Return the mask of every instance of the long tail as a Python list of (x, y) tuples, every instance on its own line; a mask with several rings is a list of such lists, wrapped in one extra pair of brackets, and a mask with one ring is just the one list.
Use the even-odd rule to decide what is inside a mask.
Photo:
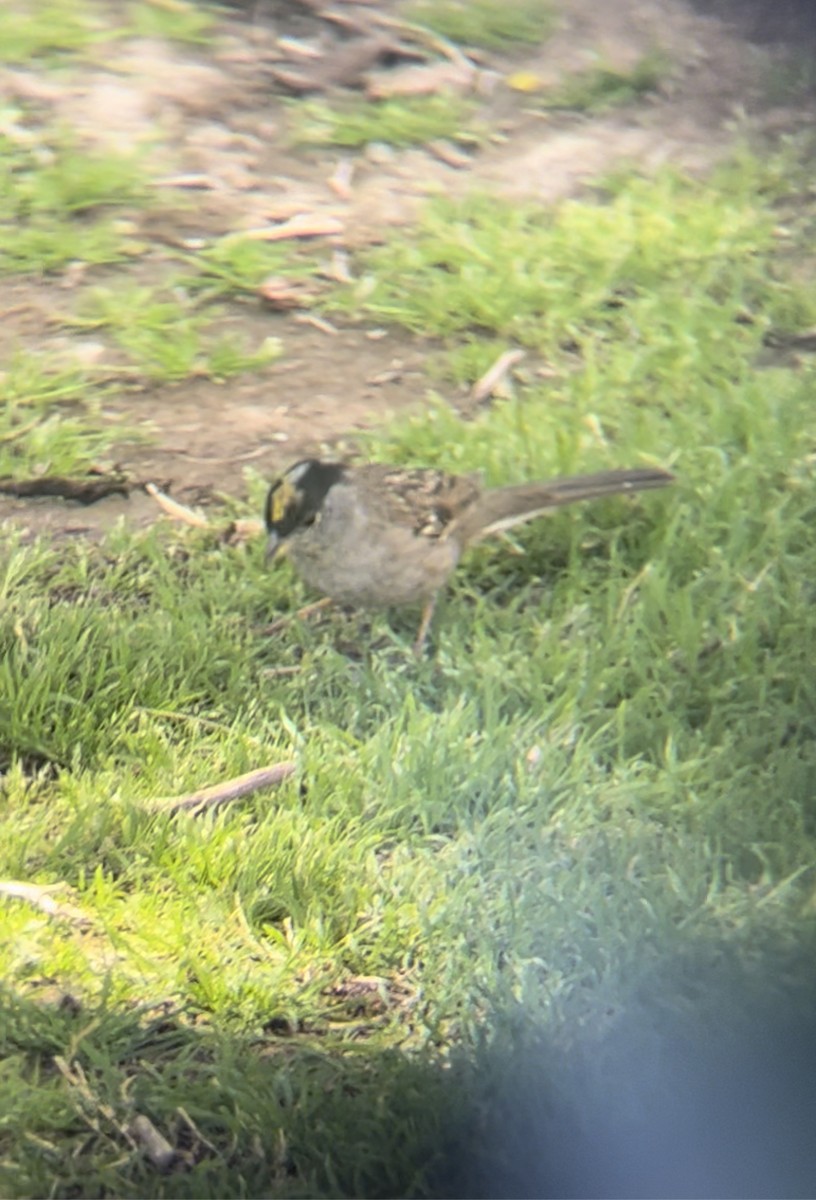
[(467, 524), (473, 535), (467, 540), (477, 540), (531, 520), (565, 504), (615, 494), (646, 490), (665, 486), (675, 479), (670, 472), (657, 468), (615, 470), (587, 475), (566, 477), (549, 481), (517, 485), (485, 491)]

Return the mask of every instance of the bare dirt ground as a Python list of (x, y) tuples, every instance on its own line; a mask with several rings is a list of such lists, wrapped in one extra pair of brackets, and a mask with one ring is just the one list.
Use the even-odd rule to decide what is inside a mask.
[[(549, 204), (578, 193), (596, 176), (624, 162), (651, 170), (668, 161), (695, 172), (708, 170), (743, 131), (774, 136), (810, 121), (813, 114), (775, 99), (767, 83), (774, 64), (785, 61), (786, 47), (757, 41), (756, 5), (708, 16), (683, 0), (558, 0), (563, 19), (547, 42), (507, 57), (485, 53), (478, 62), (483, 119), (497, 136), (454, 167), (424, 148), (380, 153), (294, 150), (288, 145), (283, 90), (276, 78), (282, 36), (314, 41), (328, 62), (348, 50), (349, 35), (321, 18), (312, 6), (266, 1), (225, 16), (216, 45), (201, 52), (149, 40), (109, 44), (104, 61), (66, 75), (15, 69), (0, 72), (0, 99), (25, 99), (76, 130), (85, 144), (112, 147), (148, 142), (151, 167), (161, 177), (202, 176), (207, 188), (184, 193), (186, 203), (133, 217), (136, 234), (154, 246), (136, 265), (98, 273), (108, 285), (117, 273), (156, 283), (167, 273), (166, 244), (199, 243), (288, 214), (319, 211), (336, 216), (343, 231), (326, 241), (326, 253), (383, 239), (386, 228), (413, 220), (424, 197), (440, 190), (454, 195), (478, 187)], [(268, 336), (280, 339), (284, 353), (273, 365), (221, 385), (205, 380), (120, 390), (106, 405), (102, 420), (144, 429), (149, 441), (122, 445), (116, 460), (133, 479), (154, 479), (187, 503), (243, 490), (246, 464), (267, 475), (304, 454), (349, 443), (358, 432), (423, 401), (429, 382), (424, 366), (430, 347), (400, 331), (376, 329), (371, 321), (337, 323), (333, 332), (309, 324), (303, 313), (273, 313), (260, 300), (228, 305), (225, 326), (258, 345)], [(504, 84), (509, 72), (526, 72), (553, 84), (598, 62), (626, 71), (658, 47), (669, 63), (658, 92), (601, 116), (542, 114)], [(82, 354), (83, 339), (59, 330), (59, 314), (69, 310), (78, 285), (89, 282), (81, 272), (6, 283), (0, 325), (0, 361), (20, 346)], [(0, 515), (35, 530), (90, 531), (106, 527), (122, 513), (139, 524), (156, 517), (154, 503), (136, 491), (129, 500), (113, 497), (84, 510), (54, 501), (0, 501)], [(355, 160), (349, 194), (339, 197), (328, 181), (342, 159)], [(378, 11), (399, 11), (381, 0)]]

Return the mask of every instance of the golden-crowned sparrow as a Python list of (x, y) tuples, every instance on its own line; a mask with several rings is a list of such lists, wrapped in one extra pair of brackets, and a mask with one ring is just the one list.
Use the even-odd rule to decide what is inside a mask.
[(422, 602), (424, 610), (414, 649), (422, 649), (438, 592), (454, 570), (466, 546), (574, 501), (665, 486), (674, 476), (659, 468), (634, 468), (485, 490), (476, 477), (452, 475), (432, 468), (406, 468), (380, 464), (349, 465), (309, 458), (293, 465), (270, 487), (266, 502), (267, 551), (270, 557), (285, 545), (295, 568), (308, 585), (339, 603), (374, 609)]

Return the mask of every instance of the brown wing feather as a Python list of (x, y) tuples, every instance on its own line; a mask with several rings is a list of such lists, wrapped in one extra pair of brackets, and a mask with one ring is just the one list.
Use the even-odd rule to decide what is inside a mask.
[(672, 474), (659, 468), (633, 468), (558, 479), (488, 490), (482, 493), (480, 500), (463, 519), (463, 536), (466, 541), (474, 541), (531, 520), (557, 508), (576, 501), (644, 490), (665, 486), (674, 479)]
[(482, 488), (475, 477), (455, 475), (431, 468), (404, 468), (374, 463), (354, 468), (358, 481), (368, 487), (385, 519), (392, 523), (410, 528), (419, 535), (435, 538), (444, 538), (454, 532), (464, 515), (472, 511), (480, 498)]

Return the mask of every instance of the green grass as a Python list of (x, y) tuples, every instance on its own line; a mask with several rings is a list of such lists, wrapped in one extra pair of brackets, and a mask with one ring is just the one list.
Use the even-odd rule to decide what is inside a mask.
[(444, 0), (440, 3), (429, 3), (422, 1), (409, 4), (404, 10), (405, 17), (459, 44), (497, 50), (506, 49), (518, 44), (543, 42), (554, 25), (554, 13), (545, 0), (507, 0), (503, 4), (497, 0)]
[(140, 37), (161, 38), (197, 46), (207, 45), (211, 42), (214, 34), (219, 5), (187, 2), (183, 0), (140, 0), (127, 6), (127, 16), (126, 33)]
[(143, 166), (138, 155), (88, 149), (67, 131), (39, 128), (28, 138), (0, 135), (0, 263), (5, 273), (44, 273), (57, 271), (74, 260), (96, 266), (125, 258), (133, 247), (126, 226), (117, 221), (114, 210), (145, 204), (146, 200)]
[(765, 98), (769, 106), (794, 104), (801, 103), (804, 97), (812, 96), (816, 90), (816, 70), (811, 56), (801, 48), (797, 48), (782, 59), (774, 59), (768, 68), (763, 79)]
[[(453, 1103), (453, 1122), (468, 1118), (457, 1075), (441, 1077), (432, 1062), (448, 1044), (476, 1047), (492, 1014), (522, 1009), (531, 1022), (588, 1023), (679, 946), (709, 942), (748, 947), (761, 930), (793, 931), (812, 896), (813, 680), (801, 648), (812, 641), (813, 499), (806, 463), (811, 377), (782, 373), (731, 389), (717, 416), (692, 393), (680, 412), (642, 403), (637, 427), (622, 413), (616, 460), (635, 460), (639, 449), (677, 457), (681, 483), (669, 494), (585, 508), (529, 533), (525, 558), (486, 548), (463, 569), (438, 624), (436, 660), (416, 665), (408, 652), (409, 618), (375, 624), (392, 646), (348, 659), (329, 630), (294, 626), (285, 637), (263, 638), (256, 626), (302, 597), (284, 568), (269, 572), (257, 546), (239, 551), (201, 534), (116, 535), (105, 548), (10, 548), (5, 561), (0, 665), (0, 740), (12, 765), (5, 784), (2, 875), (66, 884), (93, 924), (90, 934), (61, 929), (22, 905), (8, 902), (3, 974), (18, 988), (4, 1032), (10, 1063), (8, 1138), (33, 1133), (9, 1178), (9, 1194), (41, 1191), (49, 1173), (63, 1195), (79, 1177), (110, 1194), (259, 1194), (279, 1170), (281, 1194), (413, 1194), (431, 1187), (440, 1147), (433, 1126)], [(473, 425), (463, 465), (493, 467), (528, 443), (523, 470), (562, 469), (564, 412), (523, 426), (523, 407), (507, 405)], [(205, 822), (150, 815), (149, 801), (295, 754), (300, 778)], [(195, 1163), (160, 1183), (120, 1130), (144, 1111)], [(405, 433), (419, 461), (433, 444), (453, 446), (454, 419), (444, 412)], [(393, 1004), (343, 1002), (332, 989), (357, 976), (378, 976)], [(76, 1015), (35, 1004), (43, 981), (54, 979), (86, 1007)], [(47, 1068), (56, 1052), (74, 1066), (75, 1083)], [(608, 453), (585, 446), (580, 465), (604, 464)], [(418, 1057), (391, 1057), (397, 1045)]]
[(612, 108), (632, 103), (649, 93), (656, 91), (665, 77), (668, 69), (668, 58), (661, 52), (654, 52), (643, 56), (631, 70), (626, 71), (600, 65), (570, 77), (559, 87), (542, 95), (542, 105), (549, 109), (564, 109), (590, 113), (600, 113)]
[[(333, 302), (343, 310), (366, 312), (424, 334), (447, 338), (457, 355), (458, 370), (466, 366), (465, 343), (514, 342), (546, 355), (551, 365), (570, 374), (580, 364), (575, 386), (594, 393), (601, 371), (605, 393), (621, 383), (633, 399), (657, 380), (674, 394), (685, 394), (691, 379), (704, 388), (732, 376), (739, 363), (746, 374), (764, 333), (771, 325), (800, 328), (812, 325), (816, 312), (810, 291), (786, 278), (767, 278), (767, 259), (777, 243), (775, 206), (786, 204), (788, 159), (784, 156), (764, 164), (739, 155), (710, 185), (701, 186), (668, 169), (652, 180), (624, 174), (599, 186), (597, 201), (565, 201), (554, 213), (534, 205), (500, 203), (492, 196), (475, 194), (462, 200), (439, 199), (431, 205), (418, 229), (362, 256), (356, 266), (361, 281)], [(475, 370), (485, 362), (473, 351)]]
[(0, 478), (28, 478), (39, 475), (83, 475), (111, 446), (116, 436), (123, 437), (124, 429), (104, 429), (99, 418), (99, 406), (104, 394), (82, 370), (31, 352), (19, 351), (9, 362), (0, 382)]
[(237, 234), (226, 235), (189, 258), (191, 270), (182, 278), (182, 285), (192, 293), (210, 299), (232, 296), (256, 296), (264, 281), (271, 276), (281, 276), (298, 281), (312, 279), (321, 268), (320, 249), (316, 257), (314, 249), (287, 242), (267, 242)]
[(279, 345), (271, 338), (256, 351), (239, 345), (233, 337), (213, 332), (211, 327), (217, 313), (198, 311), (182, 287), (168, 288), (162, 293), (153, 288), (98, 288), (89, 292), (80, 303), (78, 315), (71, 323), (85, 330), (105, 330), (110, 332), (116, 345), (124, 351), (136, 372), (154, 382), (172, 382), (191, 377), (208, 377), (222, 379), (266, 365), (279, 354)]
[(36, 59), (52, 60), (58, 55), (85, 50), (106, 35), (102, 6), (87, 2), (78, 4), (71, 0), (31, 0), (27, 3), (20, 0), (10, 0), (0, 10), (0, 43), (3, 59), (9, 63), (26, 64)]
[[(5, 539), (0, 560), (0, 878), (67, 886), (55, 895), (87, 915), (84, 928), (1, 897), (0, 1194), (12, 1196), (448, 1195), (458, 1152), (480, 1162), (498, 1078), (483, 1062), (515, 1062), (529, 1025), (568, 1064), (576, 1044), (591, 1059), (615, 1014), (636, 1012), (651, 989), (650, 1013), (695, 1014), (706, 998), (706, 977), (677, 967), (703, 956), (763, 973), (766, 946), (802, 943), (812, 930), (816, 828), (813, 817), (814, 713), (813, 363), (758, 370), (756, 357), (769, 330), (805, 330), (816, 322), (812, 290), (791, 275), (791, 260), (806, 257), (806, 146), (793, 143), (784, 155), (739, 155), (710, 180), (622, 175), (551, 211), (478, 196), (432, 204), (419, 226), (355, 261), (360, 284), (336, 293), (334, 306), (435, 339), (463, 384), (478, 376), (501, 349), (521, 344), (549, 374), (465, 421), (440, 400), (369, 444), (374, 456), (483, 472), (489, 483), (643, 462), (672, 464), (679, 479), (664, 492), (581, 507), (521, 532), (516, 543), (480, 547), (464, 561), (437, 616), (431, 657), (417, 663), (409, 651), (416, 614), (350, 615), (267, 635), (264, 624), (308, 599), (286, 564), (266, 565), (261, 541), (237, 548), (212, 531), (116, 529), (100, 546)], [(160, 380), (255, 365), (243, 348), (213, 346), (187, 291), (251, 292), (268, 272), (315, 267), (292, 252), (229, 238), (191, 261), (194, 277), (174, 292), (104, 281), (79, 304), (77, 321), (110, 335), (144, 374)], [(111, 256), (126, 252), (107, 210), (145, 201), (131, 160), (102, 162), (63, 139), (38, 137), (39, 151), (7, 145), (3, 240), (18, 269), (41, 273), (88, 254), (82, 237), (105, 235)], [(92, 378), (20, 350), (1, 381), (0, 474), (79, 473), (107, 446)], [(154, 812), (153, 801), (292, 757), (296, 777), (203, 820)], [(148, 1116), (180, 1156), (166, 1173), (152, 1166), (132, 1131), (135, 1116)], [(264, 480), (249, 478), (253, 512), (260, 512)]]
[(294, 144), (319, 146), (332, 145), (355, 148), (374, 142), (383, 142), (402, 148), (423, 143), (439, 137), (471, 141), (478, 136), (471, 123), (474, 104), (469, 98), (448, 94), (373, 101), (355, 98), (332, 104), (322, 100), (299, 100), (290, 106), (290, 127)]
[(144, 0), (111, 6), (98, 0), (10, 0), (0, 8), (0, 44), (3, 61), (28, 66), (33, 60), (49, 67), (63, 66), (78, 56), (92, 58), (96, 47), (104, 42), (125, 37), (158, 37), (199, 45), (209, 42), (214, 28), (216, 7), (188, 3), (183, 0)]
[[(41, 112), (24, 107), (7, 109), (8, 122), (0, 139), (0, 270), (11, 277), (57, 273), (72, 263), (93, 266), (124, 259), (133, 248), (127, 226), (115, 213), (147, 202), (142, 156), (89, 149), (76, 134), (63, 126), (43, 124)], [(9, 351), (0, 380), (0, 476), (18, 479), (41, 475), (82, 475), (112, 447), (115, 431), (100, 418), (99, 409), (104, 392), (88, 373), (51, 350), (21, 345)], [(53, 50), (77, 52), (101, 35), (100, 9), (95, 6), (54, 3), (37, 4), (23, 13), (13, 7), (0, 13), (0, 41), (8, 61), (27, 62)], [(55, 312), (54, 295), (42, 302), (43, 312)], [(16, 305), (10, 304), (12, 327)]]

